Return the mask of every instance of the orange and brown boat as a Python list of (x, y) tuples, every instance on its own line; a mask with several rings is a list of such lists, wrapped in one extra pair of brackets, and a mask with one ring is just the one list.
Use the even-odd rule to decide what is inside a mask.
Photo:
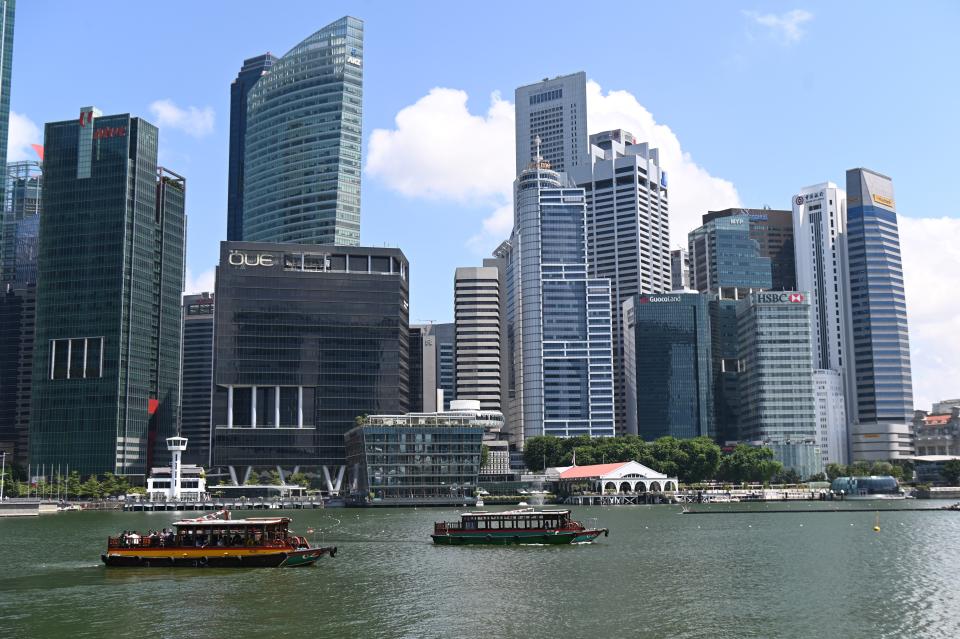
[(290, 517), (231, 519), (229, 511), (221, 511), (215, 514), (173, 522), (173, 531), (148, 534), (126, 533), (108, 539), (108, 550), (100, 557), (107, 566), (132, 567), (289, 567), (311, 565), (325, 555), (336, 556), (336, 547), (312, 547), (304, 537), (295, 535), (289, 529)]

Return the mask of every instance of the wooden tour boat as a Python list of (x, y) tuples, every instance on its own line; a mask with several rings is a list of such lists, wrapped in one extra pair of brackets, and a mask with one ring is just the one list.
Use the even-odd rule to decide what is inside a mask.
[(107, 566), (134, 567), (288, 567), (312, 565), (324, 555), (336, 556), (337, 547), (311, 547), (305, 538), (291, 534), (288, 517), (230, 519), (229, 510), (201, 517), (173, 522), (174, 531), (144, 535), (128, 533), (108, 538), (108, 550), (100, 557)]
[(572, 520), (570, 510), (539, 510), (529, 508), (502, 512), (477, 511), (462, 514), (459, 522), (436, 522), (432, 538), (435, 544), (446, 545), (482, 544), (490, 545), (535, 544), (553, 545), (591, 542), (602, 534), (608, 537), (609, 531), (605, 528), (587, 528), (582, 523)]

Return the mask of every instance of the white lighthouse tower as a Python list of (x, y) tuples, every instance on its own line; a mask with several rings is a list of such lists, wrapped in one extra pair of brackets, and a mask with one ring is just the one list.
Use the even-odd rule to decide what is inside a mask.
[(182, 483), (181, 470), (181, 455), (186, 450), (188, 439), (183, 437), (175, 436), (166, 439), (169, 453), (171, 453), (171, 473), (170, 498), (174, 500), (179, 500), (181, 496), (181, 487)]

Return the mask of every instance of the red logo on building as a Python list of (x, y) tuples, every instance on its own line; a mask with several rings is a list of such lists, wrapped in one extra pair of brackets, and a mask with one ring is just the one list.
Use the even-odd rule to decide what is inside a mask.
[(93, 111), (81, 111), (79, 119), (79, 123), (82, 128), (93, 121)]
[(94, 139), (97, 140), (116, 137), (124, 137), (127, 133), (127, 127), (103, 127), (94, 131)]
[(802, 303), (804, 300), (804, 295), (799, 293), (789, 294), (789, 301), (792, 303)]

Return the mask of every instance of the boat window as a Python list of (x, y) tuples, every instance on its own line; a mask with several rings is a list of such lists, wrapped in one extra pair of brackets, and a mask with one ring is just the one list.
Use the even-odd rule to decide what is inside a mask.
[(498, 520), (489, 520), (488, 525), (489, 529), (493, 529), (495, 530), (500, 528), (500, 521)]
[(464, 528), (469, 530), (473, 530), (477, 529), (477, 524), (476, 520), (468, 520), (464, 522)]

